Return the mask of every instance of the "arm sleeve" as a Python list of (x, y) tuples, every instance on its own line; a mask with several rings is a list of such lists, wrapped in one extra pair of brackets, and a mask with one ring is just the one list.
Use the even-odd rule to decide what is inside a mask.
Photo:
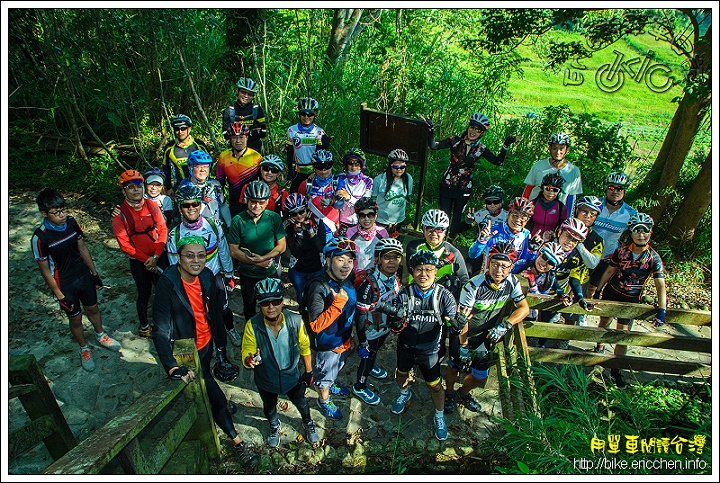
[(328, 149), (330, 138), (326, 133), (323, 133), (321, 137), (321, 141), (318, 147), (321, 149), (326, 150)]
[(523, 192), (522, 197), (526, 199), (529, 199), (531, 193), (534, 187), (533, 185), (527, 184), (526, 183), (525, 189)]
[[(348, 301), (348, 297), (339, 293), (334, 296), (331, 304), (323, 311), (318, 313), (317, 308), (324, 305), (324, 300), (322, 292), (317, 292), (311, 296), (310, 302), (308, 305), (308, 315), (311, 321), (309, 326), (315, 333), (319, 333), (334, 323), (341, 313), (343, 308)], [(327, 295), (332, 297), (332, 294)]]
[(501, 166), (505, 159), (507, 153), (507, 149), (501, 149), (500, 155), (496, 156), (488, 149), (485, 149), (481, 156), (491, 163), (497, 166)]
[(246, 357), (250, 354), (255, 354), (257, 351), (257, 342), (254, 333), (251, 320), (247, 320), (244, 328), (241, 349), (241, 357), (242, 363), (245, 368), (249, 369), (249, 367), (245, 361)]
[(305, 325), (301, 322), (300, 327), (298, 334), (298, 342), (300, 350), (300, 356), (307, 356), (311, 354), (310, 341)]

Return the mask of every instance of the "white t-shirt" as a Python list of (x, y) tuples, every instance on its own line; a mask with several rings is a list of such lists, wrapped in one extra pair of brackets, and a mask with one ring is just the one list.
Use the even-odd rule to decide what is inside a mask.
[(532, 200), (536, 198), (540, 192), (542, 180), (545, 175), (552, 173), (559, 172), (565, 180), (558, 198), (566, 205), (567, 195), (578, 195), (582, 193), (581, 171), (574, 164), (567, 162), (566, 166), (559, 170), (555, 169), (550, 163), (549, 158), (545, 158), (534, 163), (525, 179), (524, 184), (534, 186), (528, 199)]

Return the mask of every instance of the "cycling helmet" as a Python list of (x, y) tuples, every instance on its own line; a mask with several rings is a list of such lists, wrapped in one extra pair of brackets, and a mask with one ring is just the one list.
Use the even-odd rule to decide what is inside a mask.
[(326, 257), (332, 257), (347, 254), (351, 254), (354, 258), (356, 255), (356, 246), (355, 242), (345, 237), (340, 237), (336, 238), (332, 238), (328, 241), (323, 249), (323, 255)]
[(552, 172), (554, 173), (549, 173), (545, 175), (542, 179), (540, 187), (548, 186), (552, 186), (557, 188), (561, 188), (565, 182), (565, 180), (559, 172)]
[(355, 212), (357, 213), (363, 210), (371, 210), (377, 213), (378, 209), (378, 203), (370, 197), (362, 197), (356, 202), (355, 207)]
[(184, 127), (192, 127), (192, 122), (190, 118), (186, 115), (182, 114), (178, 114), (172, 118), (170, 123), (173, 128)]
[(187, 159), (187, 165), (191, 170), (195, 165), (202, 164), (212, 164), (213, 162), (212, 157), (206, 152), (202, 150), (195, 150), (190, 153)]
[(250, 78), (242, 77), (237, 82), (237, 89), (248, 91), (252, 93), (258, 93), (257, 83)]
[(118, 181), (120, 187), (123, 187), (124, 184), (130, 181), (139, 181), (142, 183), (144, 179), (141, 173), (135, 170), (127, 170), (121, 174)]
[(534, 204), (529, 200), (525, 198), (521, 197), (515, 197), (508, 206), (507, 211), (517, 211), (532, 217), (534, 213)]
[(333, 156), (331, 152), (327, 150), (319, 149), (312, 154), (312, 161), (313, 165), (318, 164), (333, 163)]
[(261, 163), (260, 161), (260, 166), (269, 166), (274, 167), (280, 170), (281, 172), (285, 170), (285, 165), (281, 159), (276, 155), (272, 154), (268, 154), (262, 158)]
[(203, 194), (202, 190), (199, 186), (192, 184), (186, 184), (188, 185), (183, 185), (178, 188), (175, 193), (175, 199), (177, 204), (179, 205), (185, 201), (191, 200), (202, 201), (203, 199)]
[(620, 186), (625, 189), (629, 186), (630, 182), (629, 176), (623, 172), (613, 172), (609, 174), (606, 180), (606, 186), (613, 185)]
[(319, 106), (318, 102), (314, 99), (309, 97), (305, 97), (298, 101), (298, 111), (310, 111), (315, 112), (318, 110)]
[(555, 144), (566, 145), (570, 148), (571, 142), (570, 137), (566, 134), (562, 132), (556, 132), (551, 135), (548, 140), (548, 144)]
[(267, 278), (258, 282), (255, 287), (255, 294), (257, 303), (261, 303), (268, 300), (282, 300), (285, 293), (285, 288), (280, 279), (274, 278)]
[(584, 241), (586, 238), (588, 233), (588, 229), (586, 225), (581, 221), (575, 218), (568, 218), (559, 226), (560, 230), (567, 230), (571, 232), (575, 237), (580, 239), (580, 241)]
[(443, 211), (439, 209), (429, 209), (423, 216), (421, 222), (423, 226), (446, 229), (450, 226), (450, 221), (448, 215)]
[(376, 254), (382, 254), (395, 251), (401, 254), (405, 252), (402, 243), (398, 239), (394, 238), (383, 238), (377, 242), (374, 250)]
[(473, 125), (478, 127), (485, 131), (490, 127), (490, 121), (488, 117), (481, 113), (474, 113), (470, 116), (469, 121), (470, 125)]
[(504, 199), (504, 192), (501, 186), (493, 185), (486, 188), (482, 196), (484, 200), (499, 200), (502, 202)]
[(147, 185), (154, 182), (158, 182), (163, 185), (165, 181), (165, 175), (161, 169), (154, 167), (144, 173), (143, 176)]
[(577, 205), (578, 209), (584, 206), (600, 213), (602, 210), (602, 201), (598, 198), (594, 196), (584, 196), (578, 200)]
[(563, 262), (565, 256), (565, 252), (561, 246), (556, 242), (545, 242), (540, 248), (538, 253), (544, 257), (548, 262), (557, 267), (559, 265)]
[(408, 268), (412, 271), (416, 267), (420, 265), (424, 265), (428, 264), (437, 267), (438, 263), (438, 259), (435, 253), (431, 251), (425, 250), (418, 250), (412, 255), (410, 257), (408, 261)]
[(248, 199), (262, 200), (266, 200), (270, 198), (271, 193), (270, 189), (264, 181), (256, 180), (248, 183), (245, 190), (245, 195), (246, 203)]
[(249, 136), (250, 130), (248, 126), (239, 121), (235, 121), (227, 128), (227, 133), (231, 136), (238, 136), (242, 135)]
[(354, 159), (359, 160), (361, 164), (361, 169), (366, 169), (365, 153), (361, 149), (357, 148), (350, 148), (343, 157), (342, 160), (345, 169), (347, 169), (347, 164), (349, 160)]
[(648, 215), (644, 213), (636, 213), (638, 214), (631, 215), (628, 222), (628, 229), (632, 229), (634, 226), (641, 225), (645, 225), (648, 229), (652, 229), (654, 225), (654, 220)]
[(388, 155), (388, 159), (391, 161), (400, 161), (407, 162), (409, 159), (408, 155), (404, 150), (400, 149), (393, 149)]
[(289, 213), (293, 213), (301, 210), (306, 207), (306, 197), (299, 193), (290, 193), (283, 203), (283, 208)]
[(488, 260), (496, 259), (507, 260), (514, 264), (517, 260), (517, 251), (512, 243), (505, 241), (494, 243), (490, 248), (488, 255)]

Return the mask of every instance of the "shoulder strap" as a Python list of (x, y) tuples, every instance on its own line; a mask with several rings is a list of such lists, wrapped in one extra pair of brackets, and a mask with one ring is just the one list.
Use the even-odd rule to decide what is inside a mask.
[(257, 121), (258, 116), (259, 106), (258, 104), (254, 104), (252, 110), (252, 117), (253, 121)]
[(119, 206), (121, 213), (122, 219), (125, 225), (132, 244), (132, 238), (136, 233), (134, 219), (133, 215), (130, 208), (124, 200)]
[(232, 124), (235, 120), (235, 113), (234, 104), (229, 107), (229, 115), (230, 123)]
[(211, 217), (203, 217), (210, 225), (218, 240), (219, 243), (219, 233), (218, 229), (217, 224), (213, 218)]

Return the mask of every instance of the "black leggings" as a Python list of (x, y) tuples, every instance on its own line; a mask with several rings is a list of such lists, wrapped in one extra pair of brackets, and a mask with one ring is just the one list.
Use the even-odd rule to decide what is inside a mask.
[(210, 366), (212, 355), (213, 342), (211, 341), (198, 352), (204, 379), (215, 423), (233, 440), (237, 435), (232, 419), (232, 417), (228, 409), (226, 397), (213, 376)]
[[(303, 423), (307, 424), (312, 421), (309, 404), (305, 396), (306, 384), (299, 383), (287, 392), (287, 396), (300, 413)], [(258, 387), (258, 392), (263, 402), (263, 412), (272, 427), (277, 427), (279, 421), (277, 411), (278, 394), (264, 390)]]
[(465, 221), (463, 209), (469, 201), (470, 193), (464, 194), (461, 191), (460, 197), (456, 194), (449, 195), (445, 190), (441, 189), (439, 196), (439, 208), (447, 214), (451, 220), (448, 235), (449, 237), (453, 237), (458, 233), (463, 231), (468, 228), (468, 227)]
[(130, 270), (136, 285), (138, 293), (136, 304), (137, 311), (141, 327), (146, 327), (149, 325), (148, 312), (148, 305), (154, 286), (159, 278), (159, 275), (146, 269), (144, 263), (131, 257), (130, 262)]
[(368, 347), (370, 354), (368, 358), (360, 358), (357, 373), (357, 380), (355, 385), (358, 389), (365, 388), (367, 379), (375, 364), (379, 349), (381, 348), (389, 334), (389, 333), (368, 341)]

